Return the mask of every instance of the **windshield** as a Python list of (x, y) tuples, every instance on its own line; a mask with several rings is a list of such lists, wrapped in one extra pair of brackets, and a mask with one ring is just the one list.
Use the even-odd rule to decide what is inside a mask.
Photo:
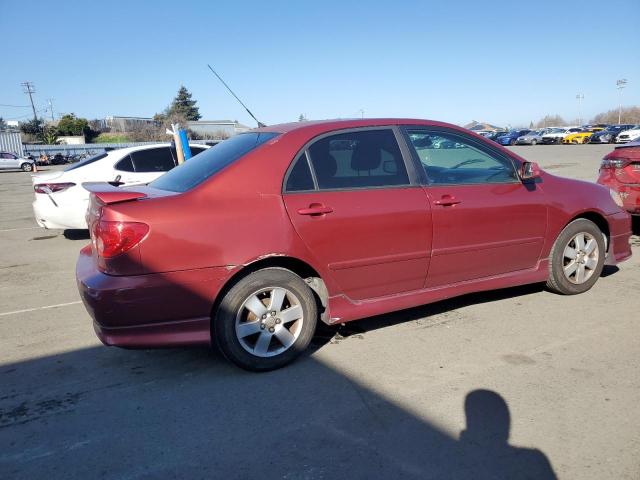
[(184, 163), (168, 172), (149, 184), (153, 188), (177, 192), (184, 192), (193, 188), (224, 168), (264, 143), (278, 135), (277, 133), (263, 132), (249, 132), (232, 137), (195, 156)]
[(107, 156), (107, 153), (102, 153), (95, 155), (81, 161), (65, 169), (64, 171), (70, 171), (78, 168), (95, 162)]

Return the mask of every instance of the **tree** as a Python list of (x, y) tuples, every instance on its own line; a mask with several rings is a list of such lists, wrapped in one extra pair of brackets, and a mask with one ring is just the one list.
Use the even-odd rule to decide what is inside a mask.
[(38, 120), (34, 119), (29, 121), (20, 123), (20, 129), (22, 133), (27, 134), (33, 135), (37, 135), (41, 134), (43, 127), (43, 121), (39, 119)]
[(307, 120), (304, 114), (300, 114), (299, 118), (298, 119), (299, 122), (303, 122)]
[(600, 123), (617, 124), (619, 113), (621, 114), (620, 117), (621, 123), (626, 124), (640, 124), (640, 107), (635, 106), (633, 107), (623, 107), (621, 111), (618, 109), (611, 110), (597, 114), (591, 121), (591, 123)]
[(89, 128), (87, 119), (82, 118), (78, 118), (72, 113), (63, 116), (59, 121), (57, 126), (58, 134), (64, 136), (71, 136), (84, 135)]
[(44, 128), (42, 133), (41, 138), (44, 144), (50, 145), (54, 145), (59, 143), (57, 128), (48, 126)]
[(561, 116), (557, 115), (547, 115), (534, 124), (536, 128), (539, 128), (561, 126), (566, 124), (565, 120)]
[(7, 128), (7, 125), (3, 118), (4, 117), (0, 117), (0, 130), (3, 130)]
[(181, 86), (176, 96), (169, 107), (165, 110), (164, 117), (168, 117), (177, 114), (189, 121), (196, 121), (200, 119), (199, 109), (196, 105), (196, 101), (192, 99), (192, 94), (183, 86)]

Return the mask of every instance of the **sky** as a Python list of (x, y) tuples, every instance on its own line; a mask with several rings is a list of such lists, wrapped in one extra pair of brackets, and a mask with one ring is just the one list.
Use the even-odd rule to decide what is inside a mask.
[(402, 117), (434, 119), (463, 125), (473, 119), (503, 126), (527, 125), (551, 113), (572, 121), (580, 116), (578, 94), (584, 95), (580, 109), (585, 122), (599, 112), (617, 108), (620, 100), (616, 79), (629, 80), (621, 99), (624, 106), (640, 105), (640, 0), (616, 1), (423, 1), (226, 1), (78, 1), (0, 0), (0, 29), (3, 45), (0, 56), (0, 117), (27, 120), (32, 116), (30, 108), (5, 106), (30, 104), (20, 84), (28, 80), (35, 84), (34, 100), (40, 115), (51, 117), (46, 100), (52, 97), (55, 116), (68, 112), (91, 119), (112, 115), (149, 117), (168, 106), (181, 84), (190, 89), (204, 119), (231, 119), (255, 127), (253, 120), (207, 69), (209, 62), (262, 122), (269, 124), (296, 121), (301, 113), (308, 119), (364, 117)]

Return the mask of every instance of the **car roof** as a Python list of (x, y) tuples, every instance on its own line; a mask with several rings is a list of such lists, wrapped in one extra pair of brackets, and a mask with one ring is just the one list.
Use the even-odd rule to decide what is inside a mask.
[(248, 131), (251, 132), (268, 132), (279, 133), (302, 132), (306, 131), (315, 135), (336, 130), (366, 127), (405, 125), (443, 127), (451, 128), (459, 131), (470, 132), (470, 130), (448, 123), (430, 120), (403, 118), (374, 118), (370, 119), (337, 119), (286, 123), (258, 128)]
[[(107, 154), (118, 154), (125, 153), (125, 154), (148, 149), (162, 147), (168, 147), (172, 144), (168, 142), (164, 143), (158, 143), (143, 145), (134, 146), (130, 147), (118, 148), (111, 150), (106, 151)], [(200, 147), (209, 148), (209, 145), (189, 142), (189, 145), (195, 147)], [(99, 148), (98, 144), (96, 144), (98, 147)]]

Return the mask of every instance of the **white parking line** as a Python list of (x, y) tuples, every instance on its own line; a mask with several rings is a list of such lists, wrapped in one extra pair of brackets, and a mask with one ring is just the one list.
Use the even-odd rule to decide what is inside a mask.
[(35, 226), (37, 227), (25, 227), (19, 228), (5, 229), (1, 229), (0, 232), (21, 231), (19, 230), (41, 229), (42, 227)]
[(8, 312), (0, 313), (0, 317), (5, 316), (16, 314), (24, 313), (41, 310), (60, 307), (74, 305), (82, 303), (81, 301), (70, 302), (66, 303), (51, 305), (39, 307)]

